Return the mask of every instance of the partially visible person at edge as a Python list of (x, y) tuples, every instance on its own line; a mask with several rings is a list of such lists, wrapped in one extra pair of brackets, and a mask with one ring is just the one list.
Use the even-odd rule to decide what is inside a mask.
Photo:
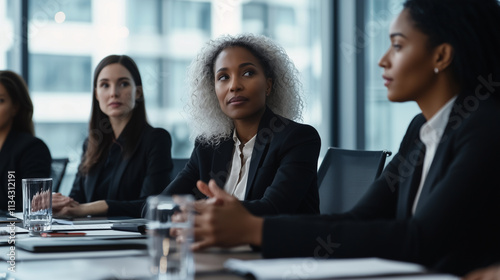
[(51, 174), (51, 155), (49, 149), (43, 141), (35, 137), (33, 121), (32, 119), (34, 110), (32, 102), (29, 95), (28, 88), (22, 77), (11, 71), (5, 70), (0, 72), (0, 210), (21, 212), (23, 210), (22, 205), (22, 178), (48, 178)]
[(89, 136), (84, 142), (82, 159), (69, 198), (58, 193), (53, 195), (53, 211), (55, 216), (72, 217), (95, 215), (140, 217), (142, 209), (137, 205), (137, 201), (142, 201), (148, 196), (158, 194), (170, 183), (170, 173), (173, 167), (171, 156), (171, 136), (165, 129), (151, 127), (147, 122), (142, 82), (138, 67), (132, 59), (125, 55), (111, 55), (106, 57), (97, 65), (94, 74), (92, 97), (92, 110), (89, 128)]
[(479, 269), (467, 274), (463, 279), (464, 280), (500, 280), (500, 263), (496, 263), (496, 264), (483, 268)]
[[(434, 271), (463, 275), (475, 269), (487, 266), (500, 260), (500, 228), (495, 226), (500, 216), (500, 102), (499, 98), (500, 72), (500, 8), (497, 0), (406, 0), (402, 11), (390, 28), (390, 47), (378, 63), (384, 69), (383, 78), (388, 89), (388, 99), (394, 102), (415, 101), (422, 111), (410, 124), (398, 152), (355, 207), (346, 213), (320, 216), (292, 216), (260, 217), (253, 215), (235, 199), (220, 189), (213, 180), (206, 186), (200, 186), (200, 190), (213, 197), (205, 202), (198, 202), (196, 209), (199, 213), (195, 219), (195, 250), (213, 246), (231, 246), (246, 244), (261, 246), (263, 257), (315, 257), (346, 258), (375, 257), (419, 263)], [(319, 241), (323, 241), (332, 246), (324, 249)]]
[(194, 125), (194, 133), (196, 137), (195, 147), (187, 164), (175, 179), (162, 193), (167, 195), (180, 194), (194, 194), (197, 198), (206, 197), (198, 192), (196, 186), (214, 179), (218, 185), (242, 203), (248, 211), (256, 215), (297, 214), (312, 214), (319, 213), (319, 204), (317, 184), (317, 163), (321, 143), (318, 133), (313, 127), (292, 121), (300, 118), (303, 105), (301, 87), (296, 68), (284, 50), (269, 38), (247, 34), (233, 36), (222, 36), (214, 40), (209, 41), (190, 65), (188, 74), (190, 99), (188, 104)]

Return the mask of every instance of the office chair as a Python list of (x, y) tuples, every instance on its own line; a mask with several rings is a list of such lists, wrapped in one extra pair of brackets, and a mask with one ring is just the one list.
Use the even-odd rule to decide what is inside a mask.
[(59, 158), (57, 159), (53, 159), (51, 165), (51, 178), (53, 179), (52, 190), (54, 192), (58, 192), (63, 178), (64, 176), (69, 159), (67, 158)]
[(173, 164), (173, 169), (171, 173), (171, 181), (173, 181), (180, 172), (181, 171), (182, 171), (189, 160), (189, 158), (172, 158)]
[(390, 151), (377, 151), (349, 150), (331, 147), (330, 146), (318, 170), (318, 182), (320, 202), (320, 214), (326, 214), (341, 213), (349, 210), (357, 203), (373, 181), (381, 174), (385, 164), (386, 158), (392, 154)]

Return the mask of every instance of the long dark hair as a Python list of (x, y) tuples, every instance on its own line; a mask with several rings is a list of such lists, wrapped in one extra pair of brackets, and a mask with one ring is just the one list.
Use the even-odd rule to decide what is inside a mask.
[(0, 82), (5, 88), (11, 99), (14, 106), (18, 106), (18, 111), (14, 118), (11, 130), (15, 131), (24, 132), (34, 135), (34, 127), (32, 119), (34, 110), (32, 102), (30, 98), (28, 88), (23, 78), (17, 74), (11, 71), (6, 70), (4, 71), (0, 71)]
[(500, 81), (500, 36), (498, 30), (500, 23), (500, 7), (497, 0), (406, 0), (404, 6), (408, 11), (416, 27), (429, 37), (429, 47), (432, 48), (443, 43), (448, 43), (454, 48), (454, 57), (450, 66), (455, 79), (461, 85), (463, 94), (468, 95), (474, 94), (481, 82), (481, 77), (485, 80)]
[[(136, 86), (142, 86), (142, 80), (137, 66), (133, 59), (125, 55), (110, 55), (101, 60), (94, 72), (92, 96), (92, 105), (88, 139), (87, 148), (79, 168), (79, 171), (84, 174), (88, 174), (95, 165), (103, 159), (114, 140), (114, 136), (109, 117), (101, 111), (96, 96), (95, 91), (97, 87), (97, 80), (99, 75), (103, 68), (111, 64), (118, 63), (124, 66), (131, 74)], [(123, 153), (125, 157), (130, 156), (139, 140), (142, 130), (147, 122), (144, 98), (143, 93), (140, 98), (136, 100), (135, 106), (133, 110), (131, 118), (122, 133), (126, 140), (123, 149)]]

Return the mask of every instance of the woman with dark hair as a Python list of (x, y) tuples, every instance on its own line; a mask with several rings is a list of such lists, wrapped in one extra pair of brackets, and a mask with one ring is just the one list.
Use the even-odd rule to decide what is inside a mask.
[(196, 210), (200, 213), (195, 220), (195, 250), (211, 246), (232, 246), (242, 244), (261, 246), (263, 257), (290, 257), (307, 256), (336, 258), (377, 257), (419, 263), (437, 271), (462, 275), (474, 269), (488, 265), (500, 259), (500, 229), (494, 225), (500, 216), (500, 175), (500, 99), (498, 93), (500, 78), (500, 34), (497, 29), (500, 24), (500, 6), (496, 0), (407, 0), (402, 11), (390, 28), (390, 47), (378, 63), (384, 70), (383, 78), (388, 89), (388, 98), (394, 102), (416, 101), (422, 112), (411, 121), (398, 152), (356, 206), (346, 213), (321, 216), (301, 216), (257, 217), (248, 212), (239, 202), (217, 187), (212, 180), (207, 188), (215, 197), (197, 205)]
[(53, 195), (53, 204), (54, 214), (58, 216), (80, 216), (93, 215), (126, 216), (136, 217), (140, 215), (141, 210), (135, 201), (141, 201), (150, 195), (158, 194), (167, 186), (170, 180), (170, 172), (173, 167), (171, 156), (171, 136), (165, 129), (151, 127), (147, 122), (142, 82), (138, 68), (133, 60), (125, 55), (110, 55), (102, 60), (95, 69), (93, 83), (93, 100), (88, 139), (84, 143), (82, 160), (69, 197), (58, 194)]
[[(293, 121), (300, 119), (302, 110), (301, 85), (296, 68), (284, 50), (272, 40), (264, 36), (242, 34), (235, 36), (222, 36), (207, 43), (190, 65), (188, 72), (190, 102), (188, 106), (195, 129), (193, 130), (196, 141), (190, 160), (171, 184), (165, 189), (164, 194), (175, 194), (188, 193), (203, 197), (197, 190), (196, 185), (203, 185), (211, 179), (215, 179), (218, 185), (239, 199), (248, 210), (255, 215), (300, 214), (319, 214), (319, 202), (317, 184), (317, 162), (321, 143), (318, 133), (313, 127)], [(204, 193), (211, 196), (209, 192)]]
[(22, 211), (22, 178), (50, 177), (51, 167), (51, 156), (49, 150), (43, 141), (34, 136), (34, 127), (32, 119), (33, 113), (33, 105), (29, 95), (28, 89), (23, 79), (17, 74), (11, 71), (0, 71), (0, 191), (0, 210)]

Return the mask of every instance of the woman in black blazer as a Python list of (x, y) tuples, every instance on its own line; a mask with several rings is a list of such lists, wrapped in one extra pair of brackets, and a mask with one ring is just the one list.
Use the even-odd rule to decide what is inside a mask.
[(198, 198), (206, 197), (198, 191), (196, 186), (213, 179), (224, 189), (239, 199), (250, 212), (256, 215), (265, 215), (306, 213), (311, 214), (320, 212), (317, 185), (317, 163), (320, 147), (320, 137), (313, 127), (292, 121), (300, 117), (302, 106), (300, 83), (297, 76), (297, 70), (283, 49), (264, 36), (240, 35), (238, 36), (224, 36), (209, 42), (191, 64), (189, 70), (190, 99), (188, 104), (195, 128), (196, 143), (189, 162), (169, 186), (164, 190), (162, 194), (194, 194)]
[(51, 156), (49, 150), (43, 141), (34, 136), (34, 128), (32, 119), (33, 111), (33, 106), (28, 91), (28, 89), (22, 77), (11, 71), (0, 71), (0, 194), (0, 210), (16, 212), (22, 211), (22, 178), (43, 178), (50, 177), (51, 167)]
[(58, 216), (79, 216), (94, 215), (125, 216), (140, 217), (141, 209), (136, 201), (141, 201), (150, 195), (157, 194), (167, 186), (170, 180), (170, 172), (173, 167), (171, 156), (171, 138), (169, 133), (164, 129), (152, 127), (147, 123), (141, 77), (135, 62), (129, 57), (125, 55), (110, 55), (102, 60), (97, 66), (94, 73), (92, 113), (89, 128), (89, 137), (84, 143), (82, 160), (69, 197), (58, 194), (53, 195), (53, 206), (54, 214)]
[(388, 89), (388, 98), (395, 102), (416, 101), (422, 111), (410, 124), (397, 153), (362, 199), (352, 210), (342, 214), (319, 216), (285, 216), (260, 218), (250, 214), (240, 203), (219, 189), (211, 182), (208, 186), (215, 196), (209, 203), (199, 204), (196, 209), (200, 214), (195, 219), (195, 249), (211, 246), (230, 246), (247, 243), (261, 247), (263, 257), (289, 257), (308, 256), (322, 258), (378, 257), (420, 263), (434, 270), (460, 275), (500, 260), (500, 231), (496, 225), (500, 216), (500, 98), (498, 94), (500, 77), (500, 35), (497, 29), (500, 24), (500, 7), (497, 0), (407, 0), (402, 11), (392, 25), (390, 32), (391, 47), (378, 63), (384, 70), (383, 78)]

